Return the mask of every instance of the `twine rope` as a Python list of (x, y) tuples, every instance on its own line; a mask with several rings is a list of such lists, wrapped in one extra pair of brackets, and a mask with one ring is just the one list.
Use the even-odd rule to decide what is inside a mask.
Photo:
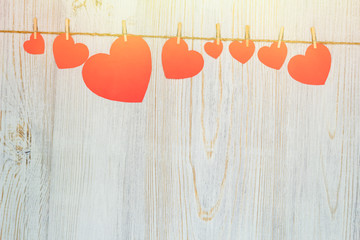
[[(78, 32), (71, 32), (71, 35), (79, 35), (98, 36), (119, 37), (123, 35), (121, 34), (109, 33), (100, 33)], [(331, 45), (360, 45), (360, 42), (347, 42), (327, 41), (316, 41), (319, 43)], [(177, 36), (161, 35), (136, 35), (144, 38), (167, 39), (172, 38)], [(198, 37), (183, 36), (180, 38), (184, 39), (197, 40), (216, 40), (216, 37)], [(32, 31), (7, 30), (0, 30), (0, 33), (8, 33), (25, 34), (29, 34), (34, 32)], [(312, 44), (312, 41), (292, 40), (283, 40), (283, 42), (288, 43), (295, 43)], [(221, 38), (221, 41), (241, 41), (246, 40), (243, 38)], [(251, 41), (256, 42), (274, 42), (279, 40), (263, 39), (251, 39)], [(65, 32), (40, 32), (40, 31), (37, 33), (43, 34), (58, 35), (63, 33)]]

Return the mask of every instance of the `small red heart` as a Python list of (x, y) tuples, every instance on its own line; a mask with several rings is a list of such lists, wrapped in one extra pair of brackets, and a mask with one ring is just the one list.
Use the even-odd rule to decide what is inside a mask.
[(118, 38), (112, 45), (110, 51), (110, 55), (101, 53), (93, 56), (88, 59), (84, 65), (82, 71), (83, 79), (86, 85), (91, 91), (99, 96), (113, 101), (130, 102), (142, 102), (148, 87), (152, 70), (151, 55), (150, 49), (145, 40), (138, 36), (127, 35), (127, 41), (125, 42), (123, 37)]
[(175, 38), (168, 39), (165, 43), (162, 50), (162, 63), (165, 75), (166, 78), (171, 79), (180, 79), (189, 78), (194, 76), (201, 72), (205, 63), (201, 54), (193, 50), (189, 51), (188, 46), (184, 40), (180, 39), (180, 43), (178, 45), (176, 36)]
[(204, 47), (206, 53), (210, 56), (216, 59), (219, 57), (222, 52), (223, 48), (223, 43), (220, 41), (218, 45), (216, 40), (213, 42), (207, 42)]
[(278, 48), (278, 42), (274, 42), (270, 47), (265, 46), (261, 48), (258, 52), (258, 57), (261, 62), (265, 65), (271, 68), (279, 70), (282, 66), (285, 61), (287, 54), (287, 48), (285, 43), (281, 42), (280, 48)]
[(331, 65), (331, 56), (330, 52), (327, 47), (322, 44), (317, 43), (317, 48), (314, 48), (314, 45), (309, 46), (306, 51), (305, 55), (299, 55), (295, 56), (289, 61), (288, 68), (289, 73), (293, 79), (300, 82), (304, 84), (315, 85), (324, 85), (326, 81), (330, 71)]
[(89, 51), (86, 45), (79, 43), (75, 44), (73, 39), (70, 35), (68, 40), (66, 40), (66, 34), (64, 33), (56, 37), (53, 44), (53, 52), (56, 63), (59, 69), (75, 68), (81, 65), (88, 59), (89, 55)]
[(41, 34), (37, 33), (37, 39), (34, 39), (34, 33), (30, 35), (30, 40), (24, 42), (23, 46), (25, 51), (30, 54), (43, 54), (45, 49), (45, 43), (43, 37), (42, 38)]
[(254, 53), (255, 49), (255, 45), (250, 39), (248, 46), (246, 46), (246, 42), (245, 40), (241, 42), (241, 43), (237, 41), (233, 41), (229, 46), (229, 51), (233, 58), (235, 58), (235, 59), (243, 64), (250, 60)]

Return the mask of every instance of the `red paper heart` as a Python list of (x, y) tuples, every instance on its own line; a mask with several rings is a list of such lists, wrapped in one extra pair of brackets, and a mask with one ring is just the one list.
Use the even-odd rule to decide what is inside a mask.
[(237, 41), (233, 41), (229, 46), (229, 51), (233, 58), (235, 58), (235, 59), (243, 64), (250, 60), (253, 55), (255, 50), (255, 46), (253, 42), (250, 39), (248, 47), (246, 46), (246, 42), (245, 40), (241, 42), (241, 43)]
[(87, 87), (94, 93), (101, 97), (111, 100), (125, 102), (142, 102), (143, 99), (149, 84), (152, 67), (150, 49), (145, 40), (138, 36), (127, 35), (127, 41), (125, 42), (123, 37), (118, 38), (112, 45), (110, 51), (110, 55), (101, 53), (93, 56), (88, 59), (84, 65), (82, 71), (83, 79)]
[(216, 43), (216, 39), (214, 42), (207, 42), (204, 47), (206, 53), (210, 56), (216, 59), (219, 57), (222, 52), (223, 48), (223, 42), (222, 44), (221, 40), (219, 44)]
[(64, 33), (56, 37), (53, 44), (53, 52), (56, 63), (59, 69), (75, 68), (81, 65), (88, 59), (89, 55), (89, 51), (86, 45), (79, 43), (75, 44), (73, 39), (70, 35), (68, 40), (66, 40), (66, 34)]
[(41, 34), (37, 33), (37, 39), (34, 39), (34, 33), (30, 35), (30, 40), (24, 42), (23, 46), (25, 51), (30, 54), (43, 54), (45, 49), (45, 43), (43, 37), (42, 38)]
[(201, 72), (205, 63), (201, 54), (193, 50), (189, 51), (188, 46), (184, 40), (180, 39), (180, 43), (177, 44), (177, 37), (167, 40), (163, 47), (162, 52), (162, 63), (164, 71), (166, 78), (171, 79), (180, 79), (189, 78), (194, 76)]
[(331, 55), (327, 47), (322, 44), (317, 43), (317, 48), (314, 48), (314, 45), (309, 46), (306, 51), (305, 55), (299, 55), (295, 56), (289, 61), (288, 68), (289, 73), (293, 79), (300, 82), (304, 84), (315, 85), (324, 85), (329, 74), (331, 65)]
[(258, 57), (261, 62), (265, 65), (271, 68), (279, 70), (282, 66), (285, 61), (287, 54), (287, 48), (285, 43), (281, 42), (280, 48), (278, 48), (278, 42), (274, 42), (270, 47), (265, 46), (261, 48), (258, 52)]

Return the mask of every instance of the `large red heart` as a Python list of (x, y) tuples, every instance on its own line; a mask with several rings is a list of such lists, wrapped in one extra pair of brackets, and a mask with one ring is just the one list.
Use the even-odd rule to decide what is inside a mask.
[(23, 46), (25, 51), (30, 54), (43, 54), (45, 49), (45, 43), (43, 37), (42, 38), (41, 34), (37, 33), (37, 39), (34, 39), (34, 33), (30, 36), (30, 40), (24, 42)]
[(93, 92), (99, 96), (111, 100), (125, 102), (142, 102), (148, 86), (150, 79), (152, 67), (151, 60), (151, 53), (148, 44), (140, 36), (127, 35), (127, 41), (125, 42), (123, 37), (118, 38), (112, 45), (110, 51), (110, 55), (101, 53), (93, 56), (88, 59), (84, 65), (82, 71), (83, 79), (87, 87)]
[(280, 48), (278, 48), (278, 42), (274, 42), (270, 47), (265, 46), (261, 48), (258, 52), (258, 57), (261, 62), (265, 65), (271, 68), (279, 70), (282, 66), (285, 61), (287, 54), (287, 48), (285, 43), (281, 42)]
[(223, 42), (222, 44), (221, 40), (219, 44), (216, 43), (216, 39), (214, 42), (207, 42), (204, 47), (205, 50), (208, 55), (216, 59), (219, 57), (222, 52), (223, 48)]
[(233, 41), (229, 46), (229, 51), (233, 58), (235, 58), (235, 59), (243, 64), (250, 60), (254, 53), (255, 49), (255, 45), (250, 39), (248, 46), (246, 46), (246, 42), (245, 40), (241, 42), (241, 43), (237, 41)]
[(89, 51), (86, 45), (79, 43), (75, 44), (73, 39), (70, 35), (68, 40), (66, 40), (66, 34), (64, 33), (56, 37), (53, 44), (53, 52), (56, 63), (59, 69), (75, 68), (81, 65), (88, 59), (89, 55)]
[(289, 62), (288, 66), (288, 70), (291, 77), (300, 82), (304, 84), (315, 85), (324, 85), (329, 74), (331, 66), (331, 55), (327, 47), (322, 44), (317, 43), (317, 48), (314, 48), (314, 45), (309, 46), (306, 51), (305, 56), (301, 55), (294, 56)]
[(167, 40), (163, 47), (162, 52), (162, 63), (165, 75), (166, 78), (171, 79), (180, 79), (189, 78), (194, 76), (201, 72), (205, 63), (201, 54), (193, 50), (189, 51), (188, 46), (184, 40), (180, 39), (180, 43), (177, 44), (177, 37)]

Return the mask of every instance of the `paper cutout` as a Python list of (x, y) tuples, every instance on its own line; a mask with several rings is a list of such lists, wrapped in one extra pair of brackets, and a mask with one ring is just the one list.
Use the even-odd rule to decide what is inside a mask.
[(207, 42), (204, 47), (205, 51), (207, 54), (215, 59), (216, 59), (221, 55), (223, 48), (223, 44), (220, 40), (219, 44), (217, 44), (217, 40), (214, 40), (214, 42)]
[(56, 63), (59, 69), (64, 69), (73, 68), (77, 67), (81, 65), (88, 59), (89, 55), (89, 51), (86, 45), (79, 43), (75, 44), (73, 39), (70, 34), (68, 41), (66, 38), (66, 32), (56, 37), (53, 44), (53, 52)]
[(177, 45), (177, 36), (166, 41), (163, 47), (162, 52), (162, 63), (165, 75), (166, 78), (171, 79), (180, 79), (189, 78), (194, 76), (201, 72), (204, 65), (204, 61), (202, 56), (200, 53), (193, 50), (188, 51), (188, 46), (184, 40), (180, 39), (180, 43)]
[(43, 38), (40, 33), (37, 33), (37, 39), (34, 39), (34, 34), (35, 33), (31, 34), (30, 38), (31, 39), (24, 42), (23, 47), (26, 52), (30, 54), (43, 54), (45, 49), (45, 42)]
[(258, 52), (258, 57), (261, 62), (265, 65), (271, 68), (278, 70), (282, 67), (285, 61), (287, 54), (287, 47), (285, 43), (281, 41), (280, 48), (278, 48), (278, 42), (274, 42), (270, 47), (266, 46), (262, 47)]
[(331, 65), (331, 55), (327, 47), (322, 44), (317, 43), (317, 48), (314, 48), (314, 45), (309, 46), (306, 51), (305, 55), (299, 55), (295, 56), (289, 61), (288, 68), (289, 73), (293, 79), (304, 84), (313, 85), (324, 85), (326, 81), (330, 71)]
[(229, 46), (229, 51), (233, 58), (242, 63), (243, 64), (244, 64), (250, 60), (254, 53), (255, 49), (255, 44), (250, 40), (248, 40), (249, 42), (248, 48), (246, 45), (246, 40), (245, 40), (240, 43), (239, 41), (233, 41)]
[(114, 101), (129, 102), (142, 102), (147, 90), (150, 79), (152, 69), (151, 54), (148, 44), (141, 37), (128, 34), (126, 43), (123, 36), (114, 41), (110, 49), (110, 55), (101, 53), (90, 57), (83, 67), (82, 73), (84, 82), (89, 89), (98, 96)]

